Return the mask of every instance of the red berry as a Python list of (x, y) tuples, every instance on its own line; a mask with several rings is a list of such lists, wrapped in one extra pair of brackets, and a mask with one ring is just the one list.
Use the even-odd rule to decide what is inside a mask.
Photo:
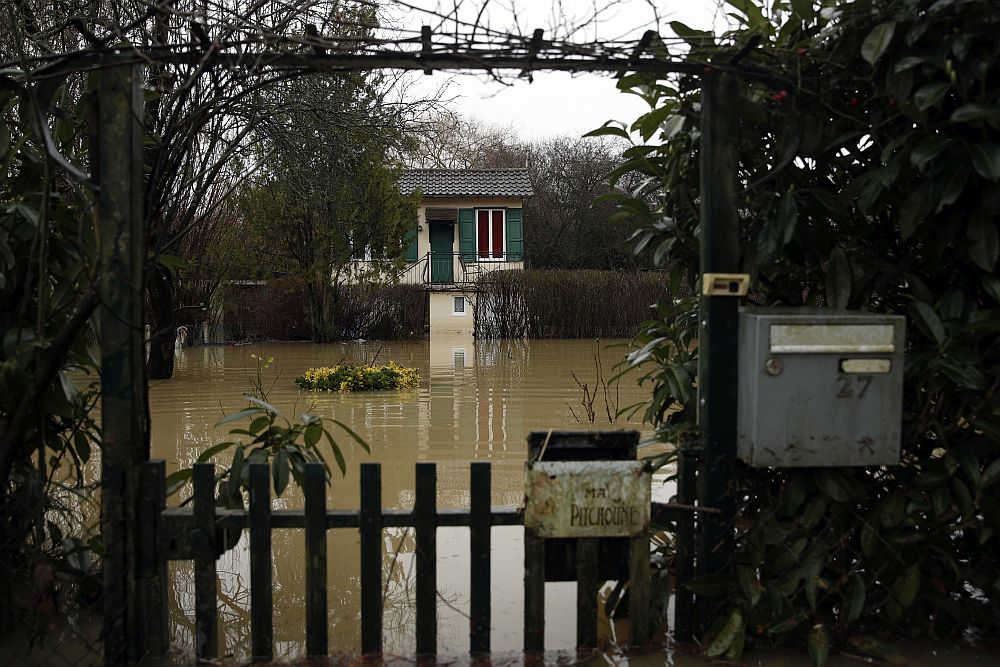
[(713, 68), (709, 66), (705, 66), (703, 69), (704, 74), (711, 74), (714, 70)]
[(888, 106), (891, 108), (895, 108), (897, 105), (897, 101), (893, 98), (889, 98), (888, 102)]
[(852, 108), (857, 108), (861, 103), (861, 101), (856, 97), (852, 97), (849, 103)]
[(807, 54), (808, 50), (804, 47), (799, 47), (796, 52), (799, 57), (803, 57)]

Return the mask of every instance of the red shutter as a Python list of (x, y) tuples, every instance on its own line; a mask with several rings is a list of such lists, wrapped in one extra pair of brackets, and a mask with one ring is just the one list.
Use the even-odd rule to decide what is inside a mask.
[(489, 258), (489, 240), (490, 236), (489, 223), (489, 211), (481, 210), (477, 212), (477, 221), (478, 231), (477, 235), (478, 241), (477, 245), (478, 249), (479, 257), (484, 258)]
[(499, 259), (503, 257), (504, 251), (504, 242), (503, 238), (504, 226), (504, 220), (503, 211), (496, 210), (492, 212), (492, 253), (493, 257)]

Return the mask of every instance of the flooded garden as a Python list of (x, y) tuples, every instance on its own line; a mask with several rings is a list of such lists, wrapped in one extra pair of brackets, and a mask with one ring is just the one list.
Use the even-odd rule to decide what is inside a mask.
[[(463, 336), (445, 336), (419, 342), (283, 343), (185, 348), (178, 352), (175, 378), (150, 385), (152, 457), (167, 460), (168, 473), (191, 465), (205, 448), (228, 438), (228, 429), (242, 424), (214, 425), (224, 416), (243, 407), (257, 370), (256, 356), (275, 360), (262, 377), (269, 401), (291, 420), (306, 412), (348, 423), (371, 447), (370, 455), (345, 435), (341, 442), (348, 473), (342, 478), (335, 466), (326, 502), (331, 509), (356, 509), (359, 502), (359, 463), (376, 462), (382, 465), (383, 507), (396, 510), (413, 507), (415, 462), (430, 461), (438, 464), (438, 507), (445, 510), (469, 507), (469, 462), (490, 461), (493, 469), (493, 507), (519, 507), (523, 500), (523, 465), (527, 455), (526, 437), (530, 431), (642, 427), (637, 419), (615, 418), (617, 410), (644, 400), (644, 392), (630, 376), (610, 383), (626, 350), (612, 341), (581, 340), (479, 341)], [(468, 651), (469, 542), (467, 528), (438, 528), (439, 645), (441, 654), (459, 654)], [(292, 657), (304, 654), (304, 548), (302, 531), (278, 530), (273, 537), (275, 655)], [(359, 547), (357, 529), (329, 530), (328, 604), (331, 650), (357, 653), (360, 645)], [(412, 655), (414, 651), (413, 532), (399, 529), (384, 530), (384, 629), (387, 654)], [(522, 528), (495, 527), (493, 541), (493, 651), (520, 650), (522, 639)], [(383, 364), (390, 362), (419, 369), (420, 387), (397, 392), (353, 393), (302, 391), (295, 386), (294, 379), (308, 368), (342, 363)], [(250, 655), (248, 538), (246, 532), (236, 547), (220, 558), (220, 621), (225, 645), (238, 654)], [(172, 644), (192, 647), (194, 588), (191, 562), (174, 562), (169, 595)], [(575, 583), (551, 583), (548, 588), (546, 646), (570, 650), (575, 644)], [(274, 504), (276, 509), (301, 507), (301, 497), (294, 485)], [(614, 631), (604, 622), (602, 631), (607, 638)]]

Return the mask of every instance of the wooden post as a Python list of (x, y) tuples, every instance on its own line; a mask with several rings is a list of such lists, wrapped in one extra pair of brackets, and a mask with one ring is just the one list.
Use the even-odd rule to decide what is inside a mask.
[(524, 632), (523, 647), (526, 652), (540, 651), (544, 650), (544, 627), (545, 619), (544, 608), (545, 586), (545, 555), (546, 547), (545, 540), (539, 536), (535, 530), (524, 528)]
[(165, 463), (162, 459), (148, 462), (143, 468), (140, 488), (141, 500), (139, 511), (139, 543), (140, 557), (138, 574), (141, 607), (144, 611), (148, 656), (155, 658), (163, 658), (169, 649), (167, 602), (168, 571), (166, 547), (163, 534), (162, 513), (166, 506)]
[(629, 614), (630, 644), (634, 646), (643, 646), (649, 643), (650, 637), (650, 619), (649, 615), (650, 599), (650, 540), (647, 534), (630, 539)]
[(195, 463), (193, 467), (193, 512), (194, 526), (190, 534), (194, 552), (195, 606), (195, 633), (196, 655), (199, 660), (217, 658), (219, 649), (218, 634), (217, 588), (218, 584), (216, 565), (218, 550), (215, 522), (215, 486), (214, 463)]
[(436, 488), (436, 467), (434, 463), (416, 463), (414, 519), (416, 534), (416, 652), (418, 656), (434, 656), (437, 652), (437, 634), (436, 537), (437, 521)]
[(323, 463), (311, 462), (305, 464), (305, 471), (303, 488), (305, 499), (306, 617), (306, 648), (307, 656), (326, 656), (328, 652), (327, 589), (326, 493), (326, 469)]
[(470, 654), (490, 653), (491, 597), (491, 464), (487, 462), (472, 462), (470, 470)]
[[(734, 547), (733, 518), (735, 505), (730, 486), (735, 476), (738, 368), (737, 363), (739, 299), (731, 296), (713, 296), (701, 298), (699, 337), (698, 422), (702, 435), (702, 450), (698, 478), (698, 500), (700, 505), (720, 509), (721, 515), (701, 517), (697, 561), (698, 575), (720, 574), (730, 567)], [(739, 269), (739, 220), (737, 206), (737, 92), (733, 76), (714, 70), (703, 77), (702, 96), (701, 177), (701, 273), (737, 273)], [(708, 606), (712, 601), (699, 600), (701, 627), (708, 628), (715, 614)]]
[(359, 522), (361, 565), (361, 648), (364, 655), (382, 653), (382, 566), (383, 560), (381, 486), (381, 469), (379, 463), (362, 463), (360, 473), (360, 509)]
[(137, 545), (137, 487), (142, 463), (149, 459), (147, 412), (144, 375), (143, 304), (142, 276), (145, 248), (143, 232), (143, 181), (142, 76), (140, 66), (116, 65), (102, 69), (98, 100), (97, 172), (100, 189), (98, 208), (98, 233), (101, 263), (101, 306), (99, 311), (102, 385), (101, 530), (105, 550), (103, 556), (104, 600), (104, 664), (115, 665), (141, 660), (146, 652), (146, 627), (141, 617), (137, 575), (139, 552)]
[(598, 538), (584, 538), (577, 540), (576, 548), (577, 568), (577, 615), (576, 642), (577, 648), (595, 648), (597, 644), (597, 610), (598, 576)]
[(251, 463), (249, 467), (250, 496), (249, 502), (250, 554), (251, 634), (251, 652), (253, 660), (270, 660), (273, 656), (273, 601), (271, 516), (269, 467), (267, 463)]

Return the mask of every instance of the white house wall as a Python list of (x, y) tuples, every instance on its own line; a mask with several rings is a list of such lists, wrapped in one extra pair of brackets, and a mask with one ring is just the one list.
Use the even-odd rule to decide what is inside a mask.
[[(418, 209), (417, 262), (409, 264), (396, 275), (400, 284), (423, 284), (429, 281), (429, 269), (427, 258), (430, 251), (430, 227), (426, 218), (427, 208), (523, 208), (523, 200), (517, 197), (503, 198), (432, 197), (424, 199)], [(513, 262), (476, 262), (475, 275), (499, 270), (517, 270), (525, 268), (523, 261)], [(459, 252), (458, 225), (456, 220), (452, 230), (453, 235), (452, 246), (455, 256), (453, 260), (453, 275), (460, 280), (462, 276), (461, 264), (457, 254)], [(362, 268), (367, 262), (358, 261), (357, 281), (366, 276)], [(392, 276), (386, 275), (385, 279), (392, 282)], [(471, 281), (476, 276), (469, 276)], [(357, 282), (350, 279), (346, 282)]]

